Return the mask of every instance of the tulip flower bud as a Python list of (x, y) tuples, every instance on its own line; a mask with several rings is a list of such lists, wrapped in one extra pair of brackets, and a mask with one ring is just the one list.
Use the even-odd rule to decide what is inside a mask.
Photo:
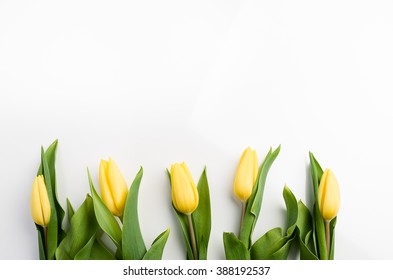
[(251, 195), (258, 173), (258, 160), (256, 151), (248, 147), (243, 153), (238, 165), (237, 170), (235, 177), (234, 184), (234, 192), (237, 197), (243, 202), (247, 201)]
[(43, 175), (38, 175), (35, 179), (33, 183), (31, 195), (30, 208), (32, 217), (35, 223), (44, 227), (48, 225), (50, 221), (51, 213), (51, 209), (48, 195)]
[(340, 199), (339, 186), (336, 177), (330, 169), (326, 169), (321, 178), (320, 184), (318, 190), (318, 200), (319, 204), (320, 212), (322, 216), (325, 221), (329, 221), (336, 217), (340, 206)]
[(184, 214), (189, 215), (195, 211), (198, 206), (199, 200), (199, 196), (198, 191), (193, 180), (186, 164), (184, 162), (180, 164), (176, 163), (171, 166), (171, 173), (172, 195), (172, 200), (175, 207), (178, 211)]
[(112, 214), (119, 217), (123, 215), (124, 208), (128, 192), (127, 184), (116, 163), (110, 157), (109, 161), (101, 160), (99, 171), (100, 192), (103, 201)]

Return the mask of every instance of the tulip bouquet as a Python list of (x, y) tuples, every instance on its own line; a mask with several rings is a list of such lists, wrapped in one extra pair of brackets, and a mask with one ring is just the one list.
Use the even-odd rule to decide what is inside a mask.
[[(170, 229), (161, 232), (148, 250), (145, 244), (138, 219), (138, 195), (143, 175), (142, 166), (129, 188), (115, 161), (111, 159), (101, 161), (99, 171), (100, 196), (96, 191), (89, 170), (87, 170), (91, 195), (87, 194), (85, 200), (76, 211), (67, 198), (67, 215), (58, 201), (55, 166), (57, 143), (57, 139), (45, 150), (41, 147), (41, 162), (31, 190), (30, 210), (38, 233), (39, 258), (48, 260), (83, 259), (96, 259), (113, 260), (118, 259), (141, 260), (161, 260)], [(271, 259), (278, 260), (287, 259), (292, 246), (297, 241), (301, 259), (314, 260), (334, 260), (335, 229), (340, 202), (339, 186), (336, 177), (330, 169), (323, 170), (314, 155), (310, 153), (310, 170), (312, 181), (312, 193), (315, 201), (311, 212), (301, 200), (298, 201), (289, 188), (284, 186), (283, 195), (286, 207), (287, 224), (285, 229), (278, 227), (269, 230), (254, 243), (252, 239), (253, 232), (260, 214), (267, 175), (280, 150), (280, 146), (274, 150), (270, 149), (261, 165), (258, 166), (257, 151), (247, 148), (243, 153), (238, 165), (234, 181), (234, 193), (241, 203), (241, 216), (238, 236), (232, 232), (224, 232), (223, 239), (226, 260), (254, 260)], [(186, 163), (174, 163), (168, 171), (172, 194), (172, 205), (179, 222), (184, 237), (187, 260), (206, 260), (211, 229), (211, 212), (209, 186), (205, 167), (196, 186)], [(110, 237), (104, 243), (104, 235)]]
[[(124, 179), (115, 162), (111, 159), (107, 161), (101, 161), (99, 176), (101, 194), (102, 199), (95, 190), (89, 171), (88, 176), (92, 196), (88, 195), (80, 207), (75, 212), (69, 200), (67, 200), (67, 212), (69, 227), (65, 229), (62, 226), (65, 213), (58, 201), (56, 193), (55, 159), (57, 140), (45, 151), (41, 150), (41, 165), (38, 171), (38, 175), (34, 181), (31, 196), (31, 213), (38, 232), (39, 255), (41, 259), (105, 259), (109, 260), (120, 259), (152, 260), (161, 259), (165, 245), (169, 235), (169, 229), (160, 234), (155, 240), (149, 250), (147, 250), (140, 229), (137, 209), (139, 188), (143, 174), (143, 168), (138, 172), (129, 190)], [(115, 244), (116, 252), (112, 252), (102, 241), (103, 233), (107, 234)]]
[(186, 246), (188, 260), (206, 260), (211, 228), (211, 213), (209, 188), (206, 173), (206, 169), (203, 171), (197, 186), (196, 186), (187, 166), (184, 162), (182, 164), (176, 163), (171, 166), (171, 171), (168, 173), (172, 189), (172, 204), (181, 227)]

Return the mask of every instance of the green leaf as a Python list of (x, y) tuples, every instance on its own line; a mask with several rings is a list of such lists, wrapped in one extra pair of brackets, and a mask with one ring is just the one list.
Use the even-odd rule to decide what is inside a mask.
[[(75, 213), (71, 220), (70, 229), (66, 237), (62, 241), (59, 246), (56, 252), (56, 259), (68, 260), (66, 259), (73, 260), (76, 256), (87, 243), (92, 242), (80, 254), (78, 259), (83, 258), (89, 258), (85, 256), (90, 254), (92, 244), (93, 244), (98, 225), (94, 215), (94, 211), (92, 198), (88, 195), (83, 203)], [(94, 237), (92, 241), (92, 237)]]
[(225, 232), (224, 231), (223, 238), (226, 260), (249, 260), (251, 259), (249, 250), (246, 247), (244, 243), (240, 241), (234, 233)]
[(296, 226), (298, 215), (298, 207), (296, 198), (288, 187), (284, 185), (283, 196), (285, 201), (287, 213), (287, 229), (285, 237), (281, 228), (275, 228), (269, 231), (252, 245), (251, 250), (251, 255), (252, 259), (265, 260), (265, 259), (274, 260), (286, 260), (288, 256), (291, 246), (297, 235)]
[(208, 244), (205, 242), (204, 237), (205, 236), (201, 236), (201, 237), (198, 243), (197, 242), (198, 250), (198, 260), (207, 260), (207, 252)]
[(122, 246), (122, 232), (118, 223), (109, 210), (105, 205), (96, 191), (92, 182), (89, 170), (87, 170), (90, 187), (93, 201), (95, 216), (100, 227), (114, 242), (120, 255)]
[(134, 260), (141, 260), (146, 253), (146, 249), (142, 234), (140, 228), (138, 216), (138, 197), (139, 189), (141, 181), (143, 174), (143, 168), (141, 167), (134, 180), (130, 188), (129, 194), (128, 194), (124, 210), (123, 223), (122, 243), (123, 259)]
[(168, 229), (160, 234), (153, 242), (150, 248), (146, 253), (143, 258), (143, 260), (160, 260), (162, 259), (163, 251), (165, 247), (168, 238), (169, 236), (170, 230), (168, 227)]
[(312, 248), (314, 248), (313, 244), (309, 245), (313, 230), (313, 225), (311, 213), (301, 200), (298, 203), (298, 217), (297, 222), (298, 234), (298, 238), (300, 246), (300, 260), (316, 260), (318, 259), (314, 252), (313, 252)]
[(69, 222), (70, 223), (75, 211), (74, 210), (71, 203), (67, 197), (66, 201), (67, 205), (67, 214)]
[[(62, 223), (64, 218), (65, 213), (58, 200), (57, 190), (56, 177), (56, 171), (55, 167), (56, 155), (58, 140), (55, 140), (47, 149), (45, 152), (45, 155), (48, 166), (50, 178), (52, 192), (57, 215), (57, 223), (58, 223), (57, 227), (58, 233), (58, 245), (66, 234), (62, 227)], [(36, 175), (43, 175), (43, 168), (42, 162)]]
[(259, 169), (259, 171), (257, 179), (251, 195), (247, 204), (242, 228), (240, 234), (240, 240), (245, 244), (247, 248), (250, 248), (252, 241), (252, 234), (260, 212), (267, 175), (270, 168), (280, 151), (280, 145), (277, 149), (272, 152), (272, 149), (270, 149)]
[(299, 199), (298, 206), (298, 210), (297, 227), (299, 228), (300, 232), (300, 238), (304, 241), (307, 234), (307, 233), (313, 229), (312, 218), (311, 214), (306, 205), (300, 200)]
[(47, 259), (52, 261), (55, 257), (55, 253), (58, 245), (58, 229), (57, 212), (56, 210), (53, 189), (51, 185), (51, 177), (49, 168), (47, 160), (45, 154), (44, 150), (41, 146), (41, 160), (42, 172), (47, 190), (49, 200), (51, 209), (51, 216), (50, 221), (47, 227)]
[(289, 255), (290, 249), (294, 240), (296, 239), (297, 235), (298, 234), (292, 234), (291, 237), (287, 238), (285, 238), (286, 240), (283, 246), (281, 247), (271, 255), (269, 259), (274, 260), (287, 260)]
[(211, 209), (210, 200), (209, 187), (205, 168), (202, 173), (199, 180), (197, 187), (199, 195), (199, 203), (197, 209), (193, 212), (192, 217), (195, 230), (196, 240), (198, 248), (198, 254), (200, 260), (207, 260), (207, 252), (211, 229)]
[(99, 239), (95, 239), (95, 241), (91, 249), (90, 259), (93, 260), (114, 260), (116, 259), (112, 253), (105, 247), (105, 245), (101, 243)]
[[(183, 235), (186, 247), (187, 253), (187, 259), (189, 260), (193, 260), (194, 258), (192, 250), (192, 247), (189, 235), (188, 223), (186, 215), (183, 214), (177, 211), (177, 210), (173, 204), (173, 202), (172, 201), (172, 206), (175, 212), (179, 222)], [(170, 183), (170, 187), (171, 185), (171, 175), (168, 169), (167, 168), (167, 172)]]
[(331, 219), (330, 226), (331, 242), (330, 251), (329, 260), (334, 260), (334, 254), (335, 236), (335, 229), (337, 221), (337, 217), (335, 217), (332, 221)]
[(95, 234), (94, 234), (82, 249), (75, 255), (74, 260), (90, 260), (90, 259), (92, 248), (94, 244), (96, 238)]
[[(42, 226), (36, 225), (37, 226), (38, 240), (39, 254), (40, 261), (41, 260), (46, 260), (46, 256), (45, 252), (44, 241), (43, 231)], [(42, 227), (41, 228), (38, 228), (38, 227)]]
[(271, 259), (271, 256), (285, 244), (285, 240), (283, 238), (283, 232), (281, 228), (277, 227), (270, 230), (266, 233), (253, 244), (251, 248), (251, 259), (256, 260), (267, 260)]
[(287, 236), (291, 236), (295, 230), (298, 217), (298, 206), (296, 198), (291, 191), (287, 186), (284, 186), (283, 195), (285, 201), (287, 212)]
[(324, 222), (320, 212), (318, 200), (318, 190), (321, 177), (322, 177), (323, 171), (321, 167), (317, 161), (312, 153), (309, 153), (310, 159), (310, 166), (313, 185), (314, 199), (314, 214), (313, 219), (314, 217), (315, 236), (317, 248), (317, 252), (319, 259), (326, 260), (328, 259), (328, 255), (326, 246), (325, 235), (325, 231)]

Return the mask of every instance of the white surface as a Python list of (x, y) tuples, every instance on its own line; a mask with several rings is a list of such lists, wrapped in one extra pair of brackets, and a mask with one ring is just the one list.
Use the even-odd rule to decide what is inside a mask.
[(254, 233), (254, 240), (270, 228), (284, 225), (284, 202), (281, 195), (284, 184), (288, 184), (298, 199), (302, 199), (309, 203), (308, 150), (312, 151), (323, 166), (333, 169), (341, 185), (342, 202), (336, 234), (336, 259), (392, 259), (391, 237), (393, 233), (391, 201), (393, 193), (391, 176), (393, 151), (391, 95), (393, 90), (393, 6), (391, 1), (201, 1), (191, 3), (184, 1), (115, 1), (69, 1), (62, 3), (51, 1), (0, 1), (0, 161), (2, 229), (0, 233), (0, 259), (34, 259), (38, 257), (36, 232), (29, 213), (30, 188), (39, 163), (40, 145), (48, 146), (54, 139), (59, 138), (57, 166), (59, 197), (63, 207), (67, 196), (77, 207), (89, 191), (85, 166), (90, 168), (96, 183), (99, 160), (111, 156), (117, 161), (129, 184), (141, 164), (145, 171), (141, 187), (139, 205), (141, 227), (147, 245), (151, 243), (159, 232), (168, 227), (172, 229), (164, 255), (164, 259), (184, 259), (184, 249), (182, 236), (170, 203), (170, 191), (165, 169), (176, 161), (186, 161), (196, 181), (206, 164), (211, 193), (213, 223), (209, 251), (209, 259), (223, 259), (222, 231), (238, 231), (240, 204), (232, 197), (232, 184), (237, 163), (244, 148), (249, 145), (257, 150), (261, 161), (270, 146), (282, 145), (282, 150), (268, 177), (261, 216)]

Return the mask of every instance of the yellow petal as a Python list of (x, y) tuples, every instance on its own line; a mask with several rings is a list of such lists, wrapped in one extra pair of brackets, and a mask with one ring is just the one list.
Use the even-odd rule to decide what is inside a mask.
[(39, 187), (39, 191), (41, 203), (41, 207), (42, 211), (43, 219), (45, 225), (48, 225), (50, 220), (51, 214), (51, 209), (48, 195), (46, 187), (44, 180), (44, 176), (40, 175), (38, 181)]
[(234, 184), (234, 193), (242, 202), (246, 202), (249, 198), (252, 192), (258, 173), (258, 160), (257, 156), (256, 151), (248, 147), (243, 153), (241, 158), (239, 162), (235, 177)]
[(39, 174), (35, 179), (33, 183), (31, 195), (30, 206), (31, 214), (33, 219), (36, 224), (43, 226), (47, 226), (50, 220), (51, 210), (48, 196), (43, 176)]
[(108, 161), (102, 160), (101, 159), (99, 170), (99, 175), (100, 191), (102, 199), (104, 203), (113, 215), (115, 215), (119, 214), (119, 212), (116, 208), (112, 197), (108, 175)]
[(118, 211), (118, 214), (122, 215), (127, 197), (128, 193), (128, 189), (127, 184), (123, 176), (114, 160), (110, 159), (109, 158), (108, 171), (108, 175), (111, 193), (115, 207)]
[(326, 169), (321, 178), (320, 184), (318, 190), (318, 199), (320, 211), (322, 216), (324, 220), (329, 221), (336, 217), (340, 206), (340, 196), (339, 185), (337, 180), (334, 174), (330, 169)]
[(171, 166), (171, 175), (172, 193), (172, 197), (173, 203), (176, 209), (180, 212), (184, 214), (188, 215), (195, 211), (198, 205), (199, 201), (199, 197), (197, 189), (186, 164), (184, 163), (180, 164), (176, 163)]

